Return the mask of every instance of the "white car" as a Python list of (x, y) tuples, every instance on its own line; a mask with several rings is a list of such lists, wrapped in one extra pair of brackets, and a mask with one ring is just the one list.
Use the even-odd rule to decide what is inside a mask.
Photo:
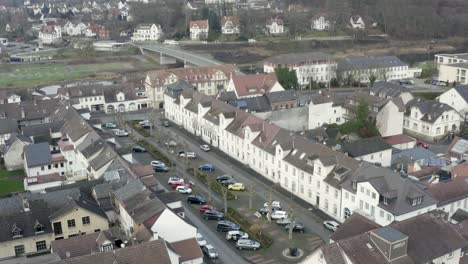
[(184, 179), (177, 177), (170, 177), (168, 181), (169, 186), (170, 185), (174, 183), (182, 183), (182, 184), (184, 183)]
[(334, 232), (339, 228), (339, 223), (338, 223), (335, 221), (330, 220), (328, 221), (324, 221), (323, 223), (324, 227)]
[(157, 160), (153, 160), (155, 161), (151, 161), (150, 164), (150, 165), (154, 167), (157, 166), (164, 167), (166, 166), (164, 162)]
[[(281, 208), (280, 202), (278, 201), (272, 201), (272, 207), (275, 208)], [(264, 203), (264, 207), (267, 208), (269, 207), (269, 202), (265, 202), (267, 203)]]
[(276, 220), (281, 219), (288, 218), (288, 214), (287, 212), (278, 210), (279, 211), (274, 211), (271, 215), (271, 219)]
[(214, 247), (211, 245), (209, 244), (203, 247), (202, 248), (203, 254), (207, 256), (207, 257), (211, 259), (215, 259), (218, 258), (218, 253)]
[(198, 243), (200, 247), (202, 247), (206, 245), (207, 245), (207, 241), (204, 238), (200, 233), (197, 233), (196, 236), (197, 243)]
[(184, 158), (186, 157), (190, 159), (195, 159), (197, 157), (195, 152), (189, 152), (185, 153), (183, 152), (179, 154), (179, 157), (184, 157)]
[(203, 145), (202, 146), (201, 144), (200, 149), (206, 152), (210, 151), (211, 149), (209, 145), (205, 144)]
[(167, 145), (165, 146), (172, 147), (176, 147), (177, 145), (178, 144), (174, 141), (170, 141), (165, 143)]
[(188, 187), (184, 186), (177, 186), (176, 189), (176, 191), (180, 192), (178, 193), (186, 194), (190, 194), (192, 193), (192, 189)]
[(226, 240), (232, 240), (236, 241), (240, 239), (247, 239), (249, 238), (248, 234), (239, 230), (234, 230), (232, 231), (228, 231), (226, 235)]

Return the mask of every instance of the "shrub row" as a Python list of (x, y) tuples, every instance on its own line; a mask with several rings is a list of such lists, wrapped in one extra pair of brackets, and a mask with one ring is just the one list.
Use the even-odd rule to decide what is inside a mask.
[(249, 237), (257, 241), (261, 244), (263, 248), (267, 248), (273, 243), (273, 239), (266, 233), (261, 229), (259, 225), (251, 223), (247, 218), (236, 210), (232, 208), (228, 207), (228, 212), (227, 219), (239, 225), (242, 229), (243, 230), (249, 234)]
[(133, 121), (131, 122), (130, 123), (130, 124), (133, 128), (134, 129), (142, 135), (142, 136), (146, 138), (146, 137), (150, 137), (151, 136), (149, 132), (140, 125), (139, 126), (138, 121)]
[(208, 186), (210, 188), (217, 193), (222, 197), (223, 193), (222, 189), (223, 190), (224, 188), (227, 192), (227, 200), (232, 200), (236, 198), (236, 196), (230, 191), (225, 188), (222, 184), (217, 181), (213, 179), (211, 181), (211, 186), (208, 179), (209, 175), (202, 173), (201, 173), (197, 171), (196, 175), (198, 179)]
[(139, 143), (138, 144), (147, 150), (148, 153), (155, 159), (163, 161), (163, 162), (169, 166), (172, 166), (172, 163), (170, 159), (156, 149), (155, 147), (145, 140), (141, 140), (137, 142)]

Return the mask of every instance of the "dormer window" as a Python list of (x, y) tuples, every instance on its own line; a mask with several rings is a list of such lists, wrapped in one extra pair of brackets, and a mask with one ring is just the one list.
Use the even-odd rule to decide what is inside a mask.
[(45, 232), (44, 231), (44, 226), (37, 221), (36, 222), (36, 223), (34, 227), (35, 232), (36, 234), (41, 233)]
[(389, 198), (385, 197), (383, 197), (383, 203), (386, 205), (388, 205), (390, 201), (389, 202)]
[(416, 206), (422, 204), (423, 198), (421, 195), (420, 197), (412, 198), (410, 198), (410, 202), (412, 206)]
[(357, 190), (357, 182), (358, 181), (354, 180), (352, 182), (352, 188), (355, 190)]
[(11, 232), (13, 236), (13, 238), (21, 238), (23, 235), (23, 230), (16, 226), (16, 222), (15, 224), (13, 224), (12, 230)]

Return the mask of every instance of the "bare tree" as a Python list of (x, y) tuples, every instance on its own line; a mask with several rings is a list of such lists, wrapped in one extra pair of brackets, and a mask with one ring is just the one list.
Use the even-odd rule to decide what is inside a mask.
[(270, 222), (271, 222), (272, 206), (273, 199), (272, 196), (272, 190), (270, 187), (268, 202), (268, 206), (267, 221)]
[(290, 229), (289, 227), (288, 234), (288, 238), (291, 242), (292, 238), (293, 230), (295, 223), (295, 212), (293, 207), (291, 206), (289, 209), (289, 218), (291, 219), (291, 223), (289, 225)]
[(221, 188), (222, 195), (223, 199), (224, 207), (224, 214), (227, 215), (228, 203), (227, 205), (228, 190), (225, 188)]
[(248, 186), (247, 189), (249, 196), (249, 209), (252, 209), (253, 205), (252, 207), (254, 192), (255, 194), (255, 190), (253, 186)]
[(208, 194), (208, 202), (211, 202), (212, 200), (212, 189), (214, 181), (213, 180), (211, 177), (207, 177)]

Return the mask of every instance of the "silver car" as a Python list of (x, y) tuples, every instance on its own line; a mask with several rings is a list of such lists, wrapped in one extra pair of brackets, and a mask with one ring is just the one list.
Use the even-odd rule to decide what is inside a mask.
[(208, 258), (212, 259), (214, 259), (218, 258), (218, 253), (214, 247), (210, 244), (208, 244), (202, 247), (203, 254), (204, 253)]
[(260, 243), (250, 239), (239, 239), (236, 243), (236, 247), (239, 249), (250, 249), (255, 250), (260, 248), (261, 247)]
[(248, 239), (248, 237), (249, 237), (247, 233), (237, 230), (232, 230), (234, 231), (228, 231), (226, 235), (226, 240), (232, 240), (236, 241), (240, 239)]

